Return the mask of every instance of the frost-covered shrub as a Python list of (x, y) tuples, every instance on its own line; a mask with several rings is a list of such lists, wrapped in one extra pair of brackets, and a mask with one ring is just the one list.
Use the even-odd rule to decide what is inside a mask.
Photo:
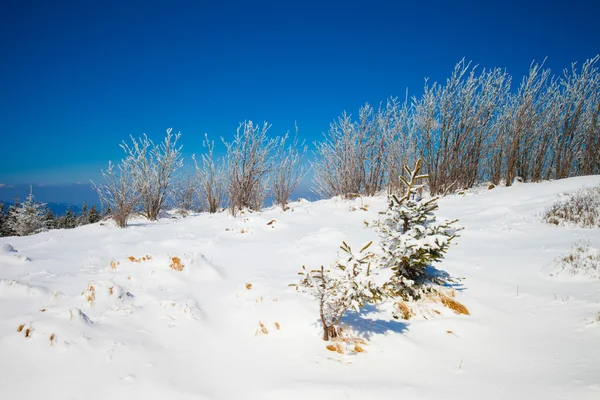
[(182, 134), (172, 134), (172, 128), (168, 128), (163, 142), (156, 144), (145, 135), (137, 140), (131, 136), (131, 146), (124, 142), (120, 146), (125, 151), (127, 161), (131, 167), (131, 173), (141, 200), (145, 216), (151, 220), (157, 220), (166, 200), (173, 173), (182, 166), (182, 146), (178, 146), (177, 143)]
[(400, 297), (405, 300), (411, 300), (420, 298), (424, 292), (428, 290), (431, 283), (442, 283), (446, 278), (442, 275), (429, 268), (433, 263), (441, 261), (460, 227), (455, 226), (456, 220), (437, 220), (436, 215), (438, 196), (427, 199), (418, 196), (419, 189), (424, 185), (418, 184), (429, 176), (419, 174), (421, 167), (420, 158), (412, 171), (405, 167), (408, 178), (400, 177), (401, 182), (405, 185), (406, 194), (400, 198), (394, 194), (389, 194), (389, 205), (382, 218), (377, 224), (382, 240), (381, 246), (383, 251), (381, 266), (394, 271), (390, 280), (385, 286), (391, 297)]
[(559, 200), (544, 212), (543, 218), (546, 222), (562, 226), (576, 226), (586, 228), (600, 227), (600, 186), (597, 187), (579, 190), (567, 198)]
[(240, 210), (247, 209), (258, 211), (262, 208), (269, 189), (271, 175), (275, 166), (275, 155), (280, 138), (269, 138), (267, 134), (271, 126), (266, 122), (261, 126), (250, 121), (245, 121), (239, 125), (232, 142), (223, 141), (226, 148), (225, 164), (226, 192), (231, 208), (230, 213), (235, 216)]
[(353, 309), (357, 311), (366, 303), (372, 303), (381, 299), (380, 283), (376, 272), (370, 268), (376, 265), (376, 259), (374, 254), (368, 250), (372, 242), (363, 247), (356, 256), (345, 242), (340, 248), (344, 252), (338, 256), (337, 261), (329, 268), (322, 267), (317, 270), (308, 270), (303, 266), (299, 273), (302, 277), (300, 283), (289, 285), (295, 287), (299, 291), (307, 294), (319, 300), (319, 309), (320, 317), (323, 327), (323, 339), (327, 341), (338, 336), (338, 326), (347, 309)]
[(577, 276), (595, 279), (600, 279), (600, 250), (590, 247), (590, 242), (585, 240), (580, 240), (573, 244), (571, 251), (568, 255), (558, 258), (554, 263), (554, 268), (551, 275), (556, 276)]

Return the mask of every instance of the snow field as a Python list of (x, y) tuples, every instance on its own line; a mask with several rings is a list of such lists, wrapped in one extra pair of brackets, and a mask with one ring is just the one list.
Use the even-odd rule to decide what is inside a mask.
[(293, 203), (285, 214), (277, 207), (233, 218), (224, 213), (150, 222), (136, 218), (128, 229), (118, 229), (110, 223), (89, 225), (70, 230), (54, 230), (32, 236), (0, 238), (0, 398), (62, 398), (229, 399), (321, 399), (407, 398), (412, 399), (530, 399), (600, 399), (600, 321), (595, 322), (600, 308), (600, 280), (550, 276), (554, 260), (569, 253), (573, 242), (585, 238), (592, 248), (600, 248), (600, 230), (554, 226), (541, 222), (541, 213), (563, 193), (598, 185), (600, 177), (595, 176), (477, 191), (445, 198), (440, 202), (439, 217), (456, 218), (465, 229), (439, 268), (464, 280), (455, 288), (456, 298), (468, 308), (471, 316), (459, 315), (439, 304), (410, 305), (417, 315), (408, 321), (392, 319), (388, 304), (367, 307), (361, 314), (348, 313), (343, 322), (349, 333), (364, 340), (363, 351), (330, 352), (322, 340), (316, 302), (287, 286), (298, 281), (299, 267), (315, 268), (333, 262), (342, 240), (357, 249), (378, 236), (370, 224), (387, 205), (385, 197)]

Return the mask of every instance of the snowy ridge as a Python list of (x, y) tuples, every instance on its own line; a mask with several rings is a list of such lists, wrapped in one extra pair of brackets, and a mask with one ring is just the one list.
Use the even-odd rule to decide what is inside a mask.
[(488, 190), (478, 190), (440, 200), (439, 218), (457, 219), (464, 228), (440, 268), (453, 276), (465, 278), (455, 292), (458, 300), (469, 308), (471, 316), (459, 315), (442, 306), (424, 309), (409, 321), (392, 319), (388, 305), (369, 307), (361, 314), (349, 313), (342, 322), (352, 333), (366, 342), (363, 354), (341, 354), (327, 350), (321, 336), (316, 302), (299, 294), (287, 285), (297, 282), (300, 267), (317, 268), (335, 261), (342, 240), (357, 249), (379, 236), (370, 225), (388, 205), (385, 197), (293, 203), (285, 214), (278, 207), (233, 218), (224, 213), (150, 222), (136, 218), (126, 230), (107, 224), (93, 224), (70, 230), (53, 230), (32, 236), (0, 238), (0, 398), (88, 399), (125, 398), (164, 399), (368, 399), (507, 399), (596, 399), (600, 398), (600, 358), (596, 350), (600, 335), (600, 280), (562, 280), (549, 275), (554, 260), (569, 253), (573, 242), (585, 238), (593, 248), (600, 248), (600, 229), (558, 227), (541, 221), (540, 214), (563, 193), (600, 184), (600, 175)]

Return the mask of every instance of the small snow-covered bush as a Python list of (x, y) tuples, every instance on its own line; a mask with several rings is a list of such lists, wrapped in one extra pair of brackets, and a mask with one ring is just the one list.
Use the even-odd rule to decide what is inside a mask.
[(323, 339), (326, 341), (339, 335), (339, 324), (347, 309), (353, 309), (357, 311), (366, 303), (372, 303), (381, 299), (380, 286), (376, 281), (376, 273), (370, 269), (376, 260), (374, 254), (368, 250), (372, 242), (361, 249), (358, 254), (354, 254), (349, 246), (344, 242), (340, 248), (344, 252), (338, 256), (337, 261), (329, 268), (322, 267), (317, 270), (308, 270), (303, 266), (299, 273), (302, 277), (300, 283), (289, 285), (295, 287), (299, 291), (307, 294), (319, 300), (319, 309), (320, 317), (323, 327)]
[(556, 276), (577, 276), (595, 279), (600, 279), (600, 250), (590, 247), (590, 242), (585, 240), (580, 240), (573, 244), (571, 251), (568, 255), (558, 258), (554, 263), (554, 269), (551, 275)]
[(556, 225), (565, 226), (571, 225), (586, 228), (600, 227), (600, 186), (592, 188), (579, 190), (567, 198), (559, 200), (546, 210), (542, 216), (545, 221)]

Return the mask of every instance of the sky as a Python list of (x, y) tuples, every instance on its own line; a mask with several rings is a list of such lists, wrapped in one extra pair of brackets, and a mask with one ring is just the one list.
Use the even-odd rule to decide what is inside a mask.
[(0, 199), (4, 187), (29, 184), (56, 187), (68, 197), (70, 188), (99, 179), (102, 167), (121, 158), (120, 141), (145, 133), (159, 141), (168, 127), (181, 132), (185, 156), (201, 153), (204, 133), (213, 139), (230, 138), (241, 120), (272, 122), (271, 134), (281, 135), (298, 124), (301, 138), (310, 143), (320, 138), (333, 120), (345, 110), (354, 114), (366, 101), (374, 105), (391, 96), (420, 95), (426, 76), (431, 81), (445, 81), (455, 64), (464, 57), (483, 67), (504, 67), (518, 83), (533, 60), (542, 61), (555, 72), (600, 53), (600, 1), (513, 2), (505, 1), (450, 2), (444, 1), (243, 1), (48, 1), (4, 0), (0, 7), (0, 133)]

